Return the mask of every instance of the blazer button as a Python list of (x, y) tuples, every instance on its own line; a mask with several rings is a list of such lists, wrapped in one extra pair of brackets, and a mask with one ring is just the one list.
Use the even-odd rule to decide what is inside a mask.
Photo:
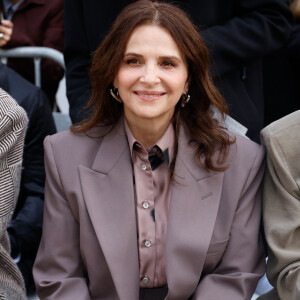
[(144, 209), (147, 209), (149, 207), (149, 203), (145, 201), (145, 203), (144, 201), (142, 205)]
[(145, 275), (142, 279), (142, 280), (144, 284), (148, 284), (149, 280), (150, 279), (146, 276)]
[(148, 240), (146, 240), (145, 243), (144, 243), (147, 248), (151, 246), (151, 242)]

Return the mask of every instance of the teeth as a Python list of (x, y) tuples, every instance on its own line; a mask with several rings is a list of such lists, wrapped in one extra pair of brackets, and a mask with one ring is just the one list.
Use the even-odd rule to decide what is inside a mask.
[(141, 96), (149, 98), (153, 97), (162, 96), (163, 94), (164, 93), (158, 94), (153, 94), (152, 95), (150, 94), (145, 95), (147, 94), (141, 94), (143, 93), (136, 92), (136, 94)]

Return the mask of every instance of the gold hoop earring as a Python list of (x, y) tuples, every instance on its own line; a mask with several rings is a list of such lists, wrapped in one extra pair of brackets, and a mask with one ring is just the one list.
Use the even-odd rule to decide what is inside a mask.
[(189, 102), (191, 97), (190, 96), (189, 94), (183, 94), (181, 98), (182, 98), (181, 107), (185, 107), (185, 105)]
[(122, 100), (121, 99), (117, 88), (111, 88), (110, 91), (111, 96), (120, 103), (122, 103)]

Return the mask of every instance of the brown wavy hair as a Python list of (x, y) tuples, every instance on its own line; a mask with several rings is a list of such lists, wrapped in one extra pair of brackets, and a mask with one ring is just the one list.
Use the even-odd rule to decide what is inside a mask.
[(153, 2), (145, 0), (141, 0), (131, 4), (124, 8), (115, 21), (109, 33), (94, 53), (89, 74), (92, 87), (91, 97), (87, 106), (93, 112), (90, 118), (72, 126), (71, 131), (79, 133), (85, 132), (99, 124), (107, 126), (111, 129), (117, 124), (123, 113), (123, 106), (111, 97), (110, 90), (120, 67), (129, 38), (134, 29), (142, 25), (156, 25), (168, 30), (176, 43), (180, 52), (188, 64), (190, 101), (183, 109), (180, 105), (180, 100), (176, 106), (174, 115), (175, 135), (175, 155), (170, 167), (172, 175), (173, 174), (178, 146), (178, 138), (180, 125), (182, 124), (191, 142), (196, 145), (195, 157), (199, 165), (208, 170), (222, 171), (226, 169), (225, 161), (228, 154), (229, 147), (234, 141), (212, 116), (210, 109), (212, 104), (218, 109), (223, 117), (227, 110), (227, 104), (213, 83), (209, 71), (210, 64), (209, 53), (196, 28), (192, 23), (186, 13), (176, 6), (166, 3)]

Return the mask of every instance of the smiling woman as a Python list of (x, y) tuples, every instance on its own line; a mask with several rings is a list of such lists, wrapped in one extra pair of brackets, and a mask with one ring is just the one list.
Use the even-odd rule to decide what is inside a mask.
[(183, 11), (170, 4), (140, 0), (126, 7), (116, 20), (111, 30), (94, 55), (90, 71), (92, 90), (89, 106), (93, 113), (89, 119), (75, 125), (69, 130), (47, 138), (45, 142), (46, 171), (47, 175), (43, 235), (34, 270), (38, 294), (41, 299), (112, 299), (136, 300), (215, 299), (250, 299), (259, 278), (264, 272), (264, 256), (260, 233), (260, 186), (263, 174), (264, 151), (261, 146), (231, 133), (214, 119), (210, 109), (213, 104), (224, 117), (226, 110), (225, 101), (213, 84), (209, 72), (209, 55), (195, 27)]

